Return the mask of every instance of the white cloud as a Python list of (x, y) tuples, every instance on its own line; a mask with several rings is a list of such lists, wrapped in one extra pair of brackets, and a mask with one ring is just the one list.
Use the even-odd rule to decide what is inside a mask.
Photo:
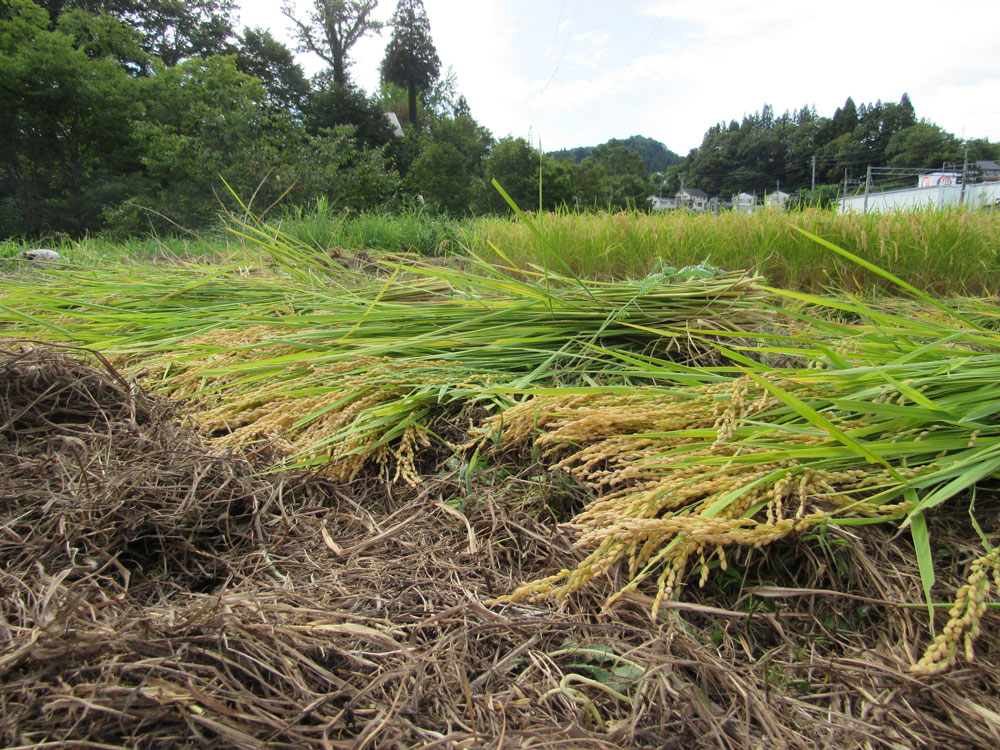
[[(983, 135), (1000, 142), (1000, 47), (995, 40), (1000, 21), (998, 0), (953, 0), (944, 7), (936, 0), (839, 0), (836, 4), (804, 0), (649, 0), (617, 3), (523, 0), (424, 0), (443, 67), (453, 66), (475, 117), (496, 135), (540, 133), (548, 149), (592, 144), (637, 133), (656, 138), (681, 154), (699, 144), (706, 128), (772, 104), (777, 113), (814, 104), (821, 115), (830, 115), (850, 95), (859, 103), (879, 99), (895, 101), (907, 91), (920, 115), (959, 135), (965, 123), (967, 136)], [(353, 51), (355, 80), (369, 91), (378, 86), (378, 68), (389, 32), (363, 40)], [(256, 4), (277, 14), (279, 31), (286, 26), (272, 1)], [(378, 13), (389, 18), (396, 3), (382, 0)]]

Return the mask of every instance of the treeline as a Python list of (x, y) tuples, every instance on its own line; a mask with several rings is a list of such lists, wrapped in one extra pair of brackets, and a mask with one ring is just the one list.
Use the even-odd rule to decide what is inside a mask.
[[(329, 63), (329, 69), (307, 81), (290, 50), (262, 28), (236, 32), (232, 0), (6, 0), (0, 4), (0, 237), (107, 231), (123, 233), (202, 227), (214, 221), (223, 205), (234, 208), (241, 199), (257, 211), (279, 211), (322, 203), (342, 209), (391, 208), (418, 203), (454, 215), (508, 211), (508, 206), (491, 184), (494, 178), (524, 207), (644, 205), (650, 188), (642, 158), (617, 141), (602, 145), (578, 165), (542, 155), (523, 139), (509, 136), (498, 139), (475, 121), (451, 74), (442, 75), (421, 0), (398, 0), (377, 93), (368, 95), (351, 84), (349, 50), (357, 39), (380, 28), (370, 15), (378, 0), (321, 0), (300, 18), (288, 3), (284, 11), (299, 29), (300, 48), (312, 50)], [(398, 136), (384, 113), (395, 112), (405, 131)]]
[[(776, 116), (770, 104), (738, 121), (717, 124), (707, 131), (700, 147), (693, 149), (681, 163), (665, 170), (664, 188), (668, 192), (677, 191), (683, 179), (685, 186), (699, 188), (712, 195), (728, 196), (740, 192), (772, 192), (779, 186), (785, 192), (801, 191), (807, 199), (836, 195), (845, 178), (863, 178), (868, 166), (912, 168), (939, 168), (948, 161), (961, 167), (967, 151), (969, 160), (1000, 159), (1000, 145), (984, 140), (963, 141), (927, 120), (919, 120), (910, 98), (904, 93), (898, 103), (855, 104), (851, 97), (830, 117), (819, 116), (813, 106)], [(818, 196), (807, 196), (815, 178)]]

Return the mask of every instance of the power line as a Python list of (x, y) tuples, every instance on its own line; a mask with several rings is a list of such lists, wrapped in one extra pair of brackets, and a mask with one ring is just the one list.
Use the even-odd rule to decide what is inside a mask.
[[(559, 12), (552, 40), (550, 44), (547, 56), (550, 63), (553, 58), (553, 54), (555, 49), (565, 7), (565, 0), (561, 0)], [(548, 66), (546, 66), (546, 75), (547, 73)]]
[[(668, 9), (663, 13), (651, 32), (640, 46), (629, 62), (625, 67), (620, 69), (611, 88), (615, 90), (621, 78), (623, 71), (629, 69), (655, 35), (664, 22), (671, 13), (676, 5), (678, 0), (673, 0)], [(607, 97), (606, 95), (601, 97), (587, 113), (588, 118), (599, 106), (604, 104)]]
[(566, 50), (571, 34), (570, 32), (576, 19), (580, 4), (582, 0), (577, 0), (572, 17), (569, 24), (568, 29), (559, 58), (553, 71), (551, 76), (544, 86), (539, 95), (543, 95), (550, 85), (558, 72)]

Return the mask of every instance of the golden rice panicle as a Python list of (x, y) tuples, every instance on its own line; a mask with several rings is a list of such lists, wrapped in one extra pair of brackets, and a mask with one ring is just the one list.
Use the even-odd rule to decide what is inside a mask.
[(725, 405), (721, 402), (716, 402), (715, 411), (718, 415), (713, 426), (717, 434), (715, 446), (729, 442), (732, 438), (738, 424), (745, 416), (748, 405), (747, 401), (750, 384), (750, 379), (746, 377), (734, 379), (731, 386), (729, 402)]
[(485, 604), (490, 606), (504, 602), (517, 602), (525, 600), (532, 604), (542, 601), (550, 595), (558, 595), (558, 591), (563, 587), (557, 587), (556, 584), (568, 578), (572, 572), (566, 568), (557, 573), (522, 585), (512, 593), (491, 599), (486, 600)]
[(393, 451), (396, 462), (396, 471), (392, 481), (402, 478), (408, 485), (415, 487), (421, 482), (415, 466), (418, 447), (430, 448), (431, 442), (426, 432), (413, 425), (406, 427), (398, 445)]
[(996, 547), (984, 556), (974, 561), (970, 567), (970, 574), (965, 585), (958, 590), (954, 604), (949, 613), (949, 619), (942, 631), (934, 640), (917, 663), (910, 668), (912, 672), (919, 675), (933, 675), (947, 670), (957, 661), (960, 643), (964, 648), (965, 657), (969, 662), (974, 660), (973, 642), (981, 633), (981, 619), (987, 608), (986, 602), (991, 590), (991, 572), (994, 587), (1000, 591), (1000, 547)]
[(517, 404), (485, 420), (479, 429), (475, 430), (471, 439), (466, 447), (470, 447), (493, 435), (499, 435), (502, 447), (512, 448), (520, 446), (533, 439), (536, 431), (546, 426), (555, 416), (557, 410), (564, 409), (579, 398), (571, 398), (551, 396), (535, 396)]

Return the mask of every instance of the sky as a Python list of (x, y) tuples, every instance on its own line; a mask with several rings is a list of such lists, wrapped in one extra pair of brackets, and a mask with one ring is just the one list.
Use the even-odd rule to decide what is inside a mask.
[[(658, 140), (682, 156), (701, 144), (705, 131), (715, 124), (741, 118), (771, 104), (776, 114), (813, 106), (820, 116), (829, 116), (851, 96), (858, 105), (879, 100), (896, 102), (907, 92), (919, 116), (962, 138), (984, 138), (1000, 143), (1000, 0), (757, 0), (617, 0), (423, 0), (443, 72), (451, 68), (476, 120), (496, 137), (523, 136), (546, 151), (597, 144), (637, 134)], [(379, 88), (378, 71), (390, 30), (360, 40), (351, 52), (351, 79), (370, 94)], [(293, 36), (276, 0), (239, 0), (241, 25), (265, 27), (294, 50)], [(326, 67), (317, 56), (301, 52), (296, 59), (310, 75)], [(388, 21), (395, 7), (395, 0), (380, 0), (375, 16)], [(295, 0), (298, 12), (304, 17), (313, 0)]]

